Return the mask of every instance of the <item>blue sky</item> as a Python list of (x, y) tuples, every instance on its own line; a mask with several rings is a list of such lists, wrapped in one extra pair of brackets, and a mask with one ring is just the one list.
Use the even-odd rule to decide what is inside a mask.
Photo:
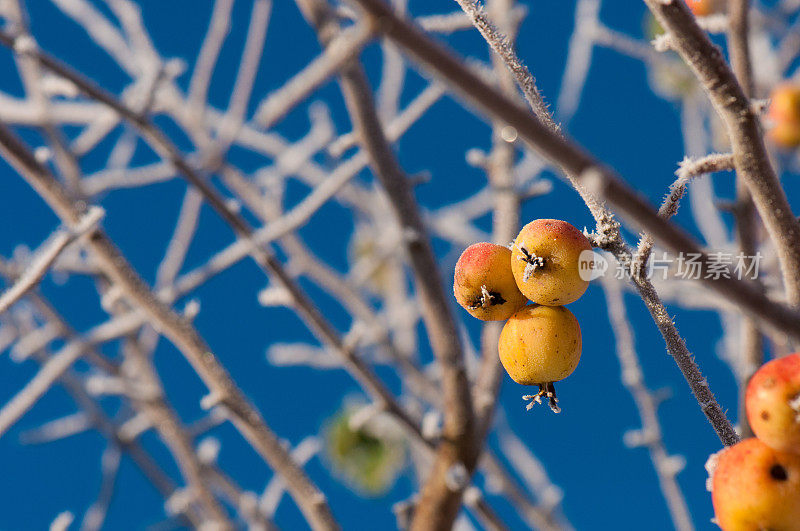
[[(584, 341), (582, 361), (575, 374), (558, 386), (564, 412), (555, 416), (542, 407), (526, 413), (520, 396), (528, 391), (505, 379), (500, 403), (509, 424), (545, 464), (552, 480), (564, 491), (564, 512), (577, 529), (669, 529), (669, 519), (647, 451), (624, 447), (622, 434), (640, 426), (634, 404), (622, 385), (601, 289), (593, 285), (584, 297), (569, 307), (581, 323)], [(260, 307), (255, 295), (267, 282), (256, 267), (247, 260), (213, 279), (194, 294), (203, 304), (195, 325), (277, 434), (293, 443), (318, 430), (345, 397), (360, 392), (344, 372), (268, 366), (264, 354), (271, 343), (312, 340), (300, 321), (286, 310)], [(642, 63), (597, 48), (579, 110), (566, 128), (583, 145), (614, 168), (653, 203), (659, 201), (674, 178), (673, 172), (683, 155), (678, 106), (652, 95)], [(99, 489), (102, 437), (93, 431), (41, 446), (20, 445), (19, 433), (76, 408), (64, 390), (55, 388), (16, 426), (0, 439), (0, 530), (44, 528), (63, 509), (82, 515)], [(685, 456), (687, 464), (679, 479), (698, 529), (713, 529), (710, 497), (705, 490), (704, 460), (720, 446), (639, 299), (627, 296), (628, 308), (648, 386), (673, 391), (659, 411), (668, 450)], [(466, 149), (490, 147), (490, 128), (454, 100), (445, 97), (396, 145), (400, 162), (407, 173), (430, 172), (431, 180), (415, 189), (422, 205), (433, 208), (469, 197), (486, 183), (483, 173), (464, 162)], [(185, 185), (177, 180), (109, 193), (100, 201), (108, 213), (103, 225), (144, 278), (151, 283), (178, 213)], [(529, 1), (529, 14), (521, 28), (518, 49), (550, 104), (556, 103), (573, 22), (574, 1)], [(83, 30), (44, 0), (29, 1), (30, 22), (40, 46), (118, 93), (130, 81), (87, 37)], [(290, 0), (276, 0), (251, 109), (320, 51), (316, 39)], [(142, 15), (162, 57), (180, 57), (192, 66), (206, 29), (213, 2), (206, 0), (141, 0)], [(8, 257), (19, 243), (35, 248), (58, 224), (56, 219), (12, 169), (0, 162), (0, 253)], [(363, 500), (346, 489), (315, 458), (307, 471), (327, 495), (344, 528), (393, 527), (390, 506), (414, 493), (414, 478), (408, 471), (383, 498)], [(679, 309), (675, 320), (724, 409), (736, 413), (736, 387), (730, 371), (714, 352), (721, 331), (718, 318), (710, 313)], [(109, 528), (132, 529), (157, 522), (162, 514), (160, 497), (129, 461), (125, 460), (107, 522)], [(154, 358), (169, 397), (186, 423), (199, 418), (203, 386), (169, 342), (161, 341)], [(321, 210), (299, 233), (334, 269), (345, 270), (352, 219), (342, 207), (332, 203)], [(61, 284), (48, 276), (41, 289), (78, 330), (85, 331), (104, 317), (91, 281), (78, 277)], [(272, 474), (228, 425), (210, 432), (222, 441), (220, 464), (246, 488), (260, 492)], [(250, 14), (250, 1), (240, 0), (235, 5), (232, 29), (211, 85), (210, 102), (221, 108), (227, 104)], [(583, 228), (592, 221), (576, 194), (554, 175), (547, 175), (555, 184), (553, 194), (526, 203), (521, 219), (561, 218)], [(199, 237), (190, 248), (186, 268), (192, 268), (231, 240), (232, 234), (207, 207), (202, 212)], [(611, 28), (641, 36), (644, 3), (606, 2), (601, 17)], [(35, 363), (14, 364), (7, 354), (0, 355), (0, 400), (5, 402), (35, 374)], [(328, 103), (339, 134), (350, 129), (337, 85), (329, 82), (312, 99)], [(300, 138), (308, 129), (307, 105), (301, 105), (276, 127), (289, 138)], [(447, 39), (461, 54), (485, 58), (486, 50), (476, 32), (462, 32)], [(0, 49), (1, 90), (17, 95), (22, 91), (8, 51)], [(410, 0), (411, 11), (420, 14), (451, 11), (458, 6), (447, 0)], [(303, 528), (299, 513), (287, 499), (276, 516), (278, 524), (288, 529)], [(437, 240), (446, 289), (459, 250)], [(230, 156), (245, 169), (256, 169), (270, 161), (235, 149)], [(112, 144), (108, 142), (82, 163), (87, 171), (101, 168)], [(374, 45), (363, 54), (373, 83), (380, 77), (378, 54)], [(481, 325), (454, 304), (454, 310), (476, 342)], [(408, 102), (424, 86), (419, 76), (411, 73), (402, 100)], [(523, 525), (502, 500), (490, 498), (512, 527)], [(346, 325), (325, 295), (312, 291), (337, 325)], [(142, 441), (156, 456), (168, 457), (151, 432)], [(287, 188), (287, 205), (298, 201), (308, 190), (297, 184)], [(400, 384), (390, 371), (378, 371), (396, 391)], [(695, 233), (686, 211), (677, 220)], [(134, 162), (145, 163), (152, 159), (143, 149)], [(719, 195), (732, 193), (720, 177)], [(37, 136), (25, 131), (25, 138), (36, 145)], [(422, 359), (431, 359), (427, 346), (423, 346)], [(489, 231), (489, 216), (478, 223)], [(178, 81), (186, 88), (187, 73)], [(172, 132), (172, 124), (158, 122)]]

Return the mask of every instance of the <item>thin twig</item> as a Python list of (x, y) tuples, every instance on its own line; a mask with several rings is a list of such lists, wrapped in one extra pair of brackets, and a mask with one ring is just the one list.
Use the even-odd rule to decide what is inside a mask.
[(83, 349), (78, 347), (72, 348), (67, 347), (52, 357), (42, 366), (34, 377), (10, 400), (0, 410), (0, 436), (4, 433), (32, 407), (50, 388), (54, 382), (60, 378), (63, 374), (83, 353)]
[(101, 208), (95, 207), (87, 212), (74, 229), (61, 229), (52, 234), (34, 254), (34, 257), (27, 269), (18, 278), (14, 284), (0, 295), (0, 315), (38, 284), (55, 261), (66, 247), (86, 233), (94, 229), (106, 212)]
[[(669, 192), (659, 208), (658, 213), (663, 219), (668, 219), (676, 215), (681, 201), (686, 192), (687, 187), (695, 178), (712, 173), (734, 169), (734, 163), (733, 156), (729, 154), (711, 154), (696, 160), (685, 158), (680, 164), (676, 173), (677, 179), (669, 186)], [(647, 234), (641, 237), (633, 260), (632, 269), (635, 274), (644, 274), (654, 243), (653, 238)]]
[(102, 478), (99, 493), (96, 500), (87, 510), (84, 515), (81, 525), (81, 531), (96, 531), (102, 528), (104, 522), (111, 502), (113, 498), (114, 492), (117, 482), (117, 477), (121, 461), (121, 450), (115, 445), (110, 442), (101, 456), (101, 466)]
[(207, 94), (214, 68), (224, 41), (230, 29), (230, 21), (234, 0), (215, 0), (210, 22), (193, 71), (189, 86), (188, 104), (193, 110), (198, 123), (203, 122), (207, 98)]
[(269, 23), (272, 6), (271, 0), (254, 0), (242, 58), (234, 85), (231, 94), (227, 112), (219, 127), (216, 149), (220, 153), (224, 153), (236, 137), (244, 121), (251, 94), (260, 62)]
[[(505, 32), (500, 32), (484, 11), (483, 7), (475, 0), (455, 0), (468, 16), (494, 52), (498, 55), (502, 62), (511, 72), (519, 84), (522, 91), (535, 116), (543, 123), (552, 129), (558, 131), (559, 127), (554, 121), (540, 93), (530, 72), (519, 60), (513, 49), (513, 44), (509, 39), (510, 21), (505, 21), (504, 26)], [(503, 90), (508, 94), (508, 89)]]

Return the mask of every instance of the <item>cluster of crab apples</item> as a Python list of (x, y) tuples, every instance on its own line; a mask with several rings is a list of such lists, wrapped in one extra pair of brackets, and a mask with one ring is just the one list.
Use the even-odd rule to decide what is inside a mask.
[(775, 530), (800, 531), (800, 353), (795, 353), (772, 361), (762, 366), (751, 378), (746, 389), (745, 400), (747, 419), (755, 435), (725, 449), (718, 455), (712, 475), (712, 498), (717, 524), (725, 531), (754, 530)]
[(553, 383), (569, 376), (579, 364), (582, 346), (580, 326), (576, 318), (564, 305), (576, 301), (587, 290), (588, 282), (580, 273), (581, 261), (586, 262), (586, 251), (591, 252), (591, 245), (583, 233), (565, 221), (550, 219), (538, 219), (527, 224), (509, 247), (484, 242), (471, 245), (462, 253), (455, 267), (454, 292), (457, 302), (473, 316), (484, 321), (506, 321), (500, 335), (498, 349), (501, 363), (511, 378), (521, 385), (539, 385), (539, 393), (523, 397), (530, 401), (528, 408), (546, 396), (553, 411), (560, 412)]

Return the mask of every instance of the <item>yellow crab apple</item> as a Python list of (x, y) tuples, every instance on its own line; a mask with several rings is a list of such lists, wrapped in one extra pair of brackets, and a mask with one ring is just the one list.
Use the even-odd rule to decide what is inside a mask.
[(515, 382), (525, 385), (538, 385), (540, 389), (539, 394), (522, 397), (539, 403), (541, 395), (550, 398), (550, 407), (556, 412), (560, 411), (557, 405), (553, 383), (569, 376), (576, 368), (580, 360), (582, 345), (581, 331), (577, 319), (569, 310), (561, 306), (553, 307), (533, 304), (525, 307), (517, 312), (506, 322), (499, 337), (498, 348), (500, 360), (507, 373)]
[(580, 275), (580, 262), (585, 251), (591, 251), (591, 245), (584, 234), (566, 221), (551, 219), (537, 219), (524, 226), (512, 245), (511, 267), (519, 289), (530, 300), (540, 305), (559, 306), (573, 302), (582, 296), (590, 283)]
[(751, 378), (747, 386), (745, 397), (745, 404), (748, 421), (755, 435), (766, 444), (778, 450), (800, 453), (800, 352), (770, 361), (763, 365)]
[(757, 438), (749, 438), (725, 449), (718, 458), (712, 481), (712, 499), (717, 524), (725, 531), (756, 531), (765, 530), (800, 531), (800, 455), (775, 450)]
[(525, 385), (559, 381), (570, 375), (576, 368), (580, 359), (582, 345), (580, 325), (574, 315), (564, 307), (552, 307), (533, 304), (525, 307), (514, 314), (506, 323), (501, 332), (498, 346), (501, 362), (510, 376), (515, 382)]
[(455, 267), (454, 284), (454, 294), (458, 303), (476, 318), (486, 321), (494, 321), (505, 320), (526, 304), (527, 300), (516, 285), (511, 269), (511, 251), (506, 247), (490, 243), (483, 242), (471, 245), (462, 253)]

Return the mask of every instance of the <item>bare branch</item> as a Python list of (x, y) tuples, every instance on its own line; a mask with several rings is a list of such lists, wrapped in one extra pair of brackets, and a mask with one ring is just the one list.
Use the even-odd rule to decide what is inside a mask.
[[(732, 68), (746, 96), (751, 99), (754, 95), (755, 85), (753, 77), (749, 39), (750, 35), (749, 13), (750, 7), (749, 0), (730, 0), (727, 5), (728, 25), (727, 40)], [(752, 436), (744, 405), (744, 395), (749, 377), (764, 361), (762, 335), (755, 321), (751, 319), (746, 319), (742, 322), (740, 335), (741, 355), (740, 365), (744, 369), (739, 376), (740, 399), (739, 404), (739, 425), (743, 437)], [(737, 176), (737, 197), (734, 212), (736, 220), (736, 227), (740, 250), (744, 256), (754, 257), (757, 246), (757, 228), (760, 223), (751, 192), (745, 179)], [(751, 257), (746, 265), (748, 268), (752, 263)]]
[(219, 127), (216, 149), (224, 152), (236, 136), (243, 123), (261, 57), (272, 7), (272, 0), (255, 0), (253, 4), (243, 55), (231, 95), (227, 112)]
[(113, 497), (118, 472), (121, 459), (121, 453), (118, 447), (110, 443), (101, 455), (101, 465), (102, 479), (99, 493), (97, 499), (87, 510), (84, 516), (81, 526), (82, 531), (94, 531), (98, 530), (102, 527), (110, 504)]
[(0, 436), (4, 433), (32, 407), (50, 388), (54, 382), (60, 378), (63, 374), (83, 353), (83, 349), (77, 346), (71, 347), (66, 347), (46, 362), (39, 370), (34, 378), (8, 402), (0, 410)]
[(197, 114), (198, 122), (202, 123), (206, 106), (207, 94), (214, 68), (224, 41), (230, 29), (230, 21), (234, 0), (215, 0), (207, 32), (202, 44), (190, 82), (188, 100), (189, 105)]
[(562, 88), (556, 106), (559, 118), (568, 123), (577, 110), (583, 88), (590, 68), (596, 33), (595, 28), (599, 25), (600, 0), (577, 0), (575, 10), (575, 26), (570, 39), (568, 56), (561, 84)]
[(455, 0), (470, 18), (475, 26), (504, 64), (513, 74), (533, 112), (539, 121), (555, 131), (559, 130), (558, 125), (554, 122), (529, 70), (520, 62), (507, 35), (510, 28), (506, 22), (506, 33), (501, 33), (489, 19), (480, 4), (475, 0)]

